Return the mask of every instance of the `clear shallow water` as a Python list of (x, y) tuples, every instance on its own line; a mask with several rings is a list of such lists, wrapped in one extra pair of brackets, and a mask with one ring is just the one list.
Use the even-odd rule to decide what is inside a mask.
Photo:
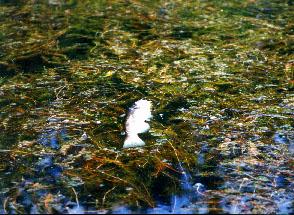
[[(293, 20), (293, 6), (291, 1), (213, 1), (88, 1), (0, 1), (0, 20), (1, 24), (0, 43), (0, 190), (0, 212), (5, 213), (82, 213), (245, 213), (293, 213)], [(140, 136), (147, 145), (137, 149), (123, 149), (125, 119), (128, 108), (138, 99), (148, 99), (154, 104), (149, 132)]]

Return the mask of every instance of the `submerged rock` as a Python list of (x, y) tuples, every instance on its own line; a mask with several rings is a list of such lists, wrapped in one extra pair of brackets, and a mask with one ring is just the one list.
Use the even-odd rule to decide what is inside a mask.
[(149, 130), (150, 128), (149, 124), (145, 121), (149, 121), (152, 116), (151, 113), (151, 108), (152, 104), (151, 101), (145, 100), (138, 100), (130, 109), (127, 118), (125, 128), (126, 126), (126, 138), (124, 142), (123, 148), (142, 146), (146, 144), (144, 142), (138, 135), (139, 133), (143, 133)]

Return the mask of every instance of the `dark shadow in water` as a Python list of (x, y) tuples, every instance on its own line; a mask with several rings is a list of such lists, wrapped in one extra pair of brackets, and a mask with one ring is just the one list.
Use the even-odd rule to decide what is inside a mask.
[(188, 172), (183, 169), (181, 165), (179, 165), (179, 169), (182, 173), (180, 179), (180, 190), (179, 194), (174, 194), (168, 197), (162, 198), (155, 197), (156, 202), (156, 206), (153, 208), (146, 208), (134, 209), (130, 207), (126, 206), (119, 206), (112, 209), (111, 213), (116, 214), (128, 214), (132, 213), (149, 214), (191, 214), (198, 213), (202, 214), (208, 212), (208, 208), (207, 204), (202, 202), (205, 197), (205, 191), (206, 189), (204, 185), (200, 183), (193, 183), (192, 177)]

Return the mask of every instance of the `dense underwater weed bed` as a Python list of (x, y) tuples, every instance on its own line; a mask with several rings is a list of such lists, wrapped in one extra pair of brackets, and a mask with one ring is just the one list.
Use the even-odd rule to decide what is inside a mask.
[[(272, 1), (255, 0), (239, 1), (104, 1), (50, 0), (46, 1), (20, 0), (10, 1), (0, 0), (0, 143), (1, 213), (206, 213), (293, 213), (293, 155), (294, 151), (293, 132), (293, 1), (276, 0)], [(142, 97), (154, 103), (149, 132), (141, 135), (146, 143), (144, 147), (133, 149), (123, 149), (125, 118), (129, 107)]]

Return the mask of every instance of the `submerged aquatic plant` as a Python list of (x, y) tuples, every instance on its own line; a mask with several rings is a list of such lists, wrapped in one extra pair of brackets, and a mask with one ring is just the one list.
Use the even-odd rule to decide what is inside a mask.
[[(294, 151), (293, 116), (293, 1), (235, 0), (188, 1), (96, 0), (54, 0), (46, 1), (0, 0), (0, 213), (115, 213), (117, 204), (128, 210), (120, 212), (213, 213), (293, 213), (293, 155)], [(144, 115), (137, 120), (130, 118), (131, 130), (124, 135), (125, 111), (141, 98), (152, 100), (152, 120), (145, 122), (143, 118), (151, 118), (151, 108), (143, 109)], [(126, 136), (136, 139), (135, 143), (145, 147), (123, 149)], [(183, 177), (183, 169), (190, 173), (190, 178)]]

